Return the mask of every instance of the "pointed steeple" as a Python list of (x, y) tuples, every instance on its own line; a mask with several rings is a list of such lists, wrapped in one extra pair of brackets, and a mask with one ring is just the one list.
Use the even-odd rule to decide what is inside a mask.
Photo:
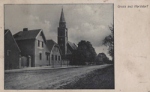
[(64, 14), (63, 11), (63, 7), (62, 9), (60, 19), (59, 23), (60, 22), (65, 22)]

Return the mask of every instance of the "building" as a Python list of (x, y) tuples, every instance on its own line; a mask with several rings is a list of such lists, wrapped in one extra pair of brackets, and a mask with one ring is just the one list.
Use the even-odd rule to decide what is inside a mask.
[(13, 36), (10, 30), (8, 29), (7, 28), (4, 32), (4, 61), (5, 67), (4, 65), (5, 69), (6, 70), (11, 69), (15, 69), (20, 68), (20, 60), (19, 62), (20, 58), (20, 53), (21, 51), (18, 46), (14, 38), (13, 37)]
[(21, 31), (15, 34), (14, 37), (21, 51), (21, 57), (22, 55), (21, 62), (22, 67), (31, 67), (44, 66), (48, 66), (52, 65), (50, 63), (50, 52), (47, 47), (46, 44), (46, 40), (45, 36), (43, 32), (43, 30), (39, 29), (32, 30), (28, 30), (28, 28), (24, 28), (23, 31)]
[(58, 67), (62, 66), (61, 53), (61, 52), (60, 48), (58, 44), (52, 40), (47, 40), (47, 46), (50, 52), (50, 65), (52, 65), (52, 67)]
[(58, 44), (60, 47), (62, 54), (62, 59), (64, 60), (68, 60), (66, 61), (70, 60), (70, 56), (72, 55), (73, 51), (77, 49), (77, 47), (74, 43), (70, 42), (69, 43), (68, 36), (68, 30), (66, 26), (66, 23), (63, 11), (63, 9), (62, 9), (59, 23), (58, 32), (58, 37), (57, 41), (58, 39)]

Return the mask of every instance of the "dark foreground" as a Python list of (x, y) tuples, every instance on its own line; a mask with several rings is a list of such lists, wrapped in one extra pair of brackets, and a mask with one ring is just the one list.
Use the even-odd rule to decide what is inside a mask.
[(89, 66), (77, 68), (58, 69), (37, 70), (24, 71), (20, 72), (15, 72), (5, 73), (5, 77), (4, 86), (5, 89), (113, 89), (114, 87), (114, 74), (113, 69), (114, 69), (112, 65), (98, 65), (94, 66)]
[(109, 67), (101, 69), (96, 70), (88, 74), (84, 77), (79, 79), (79, 80), (76, 81), (61, 87), (63, 89), (114, 89), (114, 66), (109, 66)]

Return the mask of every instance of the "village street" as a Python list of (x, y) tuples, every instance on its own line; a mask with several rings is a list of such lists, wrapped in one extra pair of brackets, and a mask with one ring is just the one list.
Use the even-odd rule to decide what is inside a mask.
[(80, 79), (86, 77), (87, 75), (88, 74), (99, 69), (99, 70), (105, 68), (109, 67), (111, 65), (109, 65), (105, 64), (107, 65), (103, 65), (87, 66), (75, 68), (56, 69), (49, 69), (33, 70), (24, 71), (16, 72), (11, 72), (5, 73), (5, 86), (4, 84), (5, 89), (54, 89), (61, 88), (61, 87), (70, 83), (72, 83), (79, 80)]

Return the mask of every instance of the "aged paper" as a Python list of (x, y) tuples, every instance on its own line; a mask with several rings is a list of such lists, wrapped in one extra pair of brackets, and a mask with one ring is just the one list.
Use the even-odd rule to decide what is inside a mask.
[[(22, 91), (26, 92), (30, 91), (32, 92), (36, 91), (40, 92), (59, 91), (63, 91), (67, 92), (74, 91), (83, 91), (87, 92), (87, 91), (108, 92), (150, 92), (150, 73), (149, 75), (150, 65), (150, 35), (149, 37), (150, 31), (150, 1), (148, 0), (100, 0), (102, 1), (96, 0), (92, 1), (86, 0), (79, 1), (73, 0), (72, 1), (66, 0), (63, 1), (59, 0), (42, 0), (44, 1), (38, 0), (13, 0), (15, 1), (7, 0), (1, 0), (0, 3), (0, 21), (1, 19), (0, 25), (1, 35), (0, 33), (1, 41), (0, 39), (1, 44), (0, 49), (1, 52), (0, 57), (1, 55), (0, 62), (1, 60), (0, 68), (1, 74), (0, 78), (1, 82), (0, 91), (3, 92), (18, 92)], [(114, 89), (89, 89), (91, 90), (85, 89), (71, 89), (67, 90), (63, 89), (63, 90), (59, 89), (59, 90), (46, 89), (42, 90), (43, 89), (37, 90), (16, 90), (14, 89), (10, 90), (4, 89), (4, 73), (5, 75), (4, 68), (4, 16), (4, 5), (7, 4), (31, 4), (72, 4), (70, 5), (77, 4), (75, 5), (82, 4), (113, 4), (114, 8), (114, 61), (114, 70), (115, 74), (114, 75), (115, 79), (114, 85), (115, 83)]]

